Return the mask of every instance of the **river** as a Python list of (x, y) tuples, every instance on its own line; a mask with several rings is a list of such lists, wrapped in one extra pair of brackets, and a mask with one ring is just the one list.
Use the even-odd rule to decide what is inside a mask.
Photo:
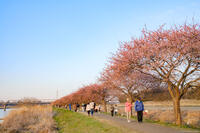
[(3, 119), (7, 114), (8, 116), (8, 113), (12, 110), (14, 109), (6, 109), (6, 111), (3, 110), (5, 109), (0, 109), (0, 118), (0, 122), (4, 121), (2, 120), (1, 119)]

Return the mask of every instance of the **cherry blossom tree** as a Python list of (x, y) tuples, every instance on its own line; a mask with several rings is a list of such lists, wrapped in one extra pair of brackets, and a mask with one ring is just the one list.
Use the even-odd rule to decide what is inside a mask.
[(94, 83), (96, 84), (92, 84), (84, 86), (80, 88), (75, 92), (61, 98), (53, 102), (52, 104), (55, 105), (63, 106), (67, 104), (77, 104), (88, 103), (92, 101), (94, 101), (96, 103), (103, 104), (104, 106), (105, 111), (107, 111), (106, 106), (106, 101), (108, 96), (107, 89), (104, 84), (100, 84)]
[(117, 90), (117, 91), (122, 93), (133, 102), (134, 101), (136, 97), (141, 96), (142, 91), (147, 90), (145, 89), (159, 88), (161, 83), (160, 81), (150, 75), (147, 75), (140, 72), (132, 68), (128, 69), (125, 69), (125, 71), (123, 71), (123, 66), (119, 57), (120, 56), (114, 56), (111, 61), (111, 62), (104, 71), (101, 75), (100, 79), (99, 80), (108, 86), (110, 89)]
[(158, 80), (167, 84), (168, 85), (168, 89), (173, 101), (175, 118), (176, 118), (176, 124), (181, 125), (181, 119), (180, 100), (186, 93), (190, 88), (200, 88), (200, 30), (199, 25), (195, 24), (191, 25), (185, 23), (184, 25), (167, 30), (162, 27), (155, 31), (150, 31), (144, 30), (141, 38), (137, 39), (133, 39), (129, 42), (125, 42), (117, 56), (119, 59), (116, 58), (114, 59), (120, 61), (122, 66), (120, 70), (123, 74), (124, 73), (131, 70), (136, 70), (146, 75), (150, 75)]

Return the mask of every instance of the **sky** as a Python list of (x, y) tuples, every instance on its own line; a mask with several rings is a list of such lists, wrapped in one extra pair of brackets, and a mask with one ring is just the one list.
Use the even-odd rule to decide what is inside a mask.
[(198, 23), (200, 19), (200, 0), (169, 0), (165, 1), (155, 0), (0, 0), (0, 100), (13, 99), (20, 99), (26, 97), (32, 97), (40, 99), (52, 99), (57, 98), (57, 89), (59, 98), (75, 91), (82, 86), (96, 82), (99, 76), (112, 54), (116, 52), (119, 47), (120, 42), (128, 41), (133, 37), (140, 37), (142, 28), (146, 27), (151, 30), (156, 30), (160, 25), (164, 24), (169, 27), (182, 24), (186, 22), (191, 22), (193, 18)]

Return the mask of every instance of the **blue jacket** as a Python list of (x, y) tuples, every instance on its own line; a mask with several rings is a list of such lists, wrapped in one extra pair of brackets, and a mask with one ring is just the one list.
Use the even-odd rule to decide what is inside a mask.
[(142, 101), (136, 101), (135, 104), (135, 111), (144, 111), (144, 106)]
[(69, 110), (71, 110), (71, 104), (69, 104)]

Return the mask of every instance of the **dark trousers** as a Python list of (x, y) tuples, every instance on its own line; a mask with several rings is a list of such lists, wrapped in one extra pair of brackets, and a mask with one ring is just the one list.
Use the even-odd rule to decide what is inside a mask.
[(89, 117), (90, 113), (90, 109), (89, 111), (87, 111)]
[(114, 114), (114, 110), (111, 110), (111, 115), (113, 118)]
[(92, 116), (93, 116), (94, 110), (95, 109), (91, 109), (90, 111)]
[(138, 122), (142, 122), (143, 120), (143, 111), (137, 111), (137, 116)]

